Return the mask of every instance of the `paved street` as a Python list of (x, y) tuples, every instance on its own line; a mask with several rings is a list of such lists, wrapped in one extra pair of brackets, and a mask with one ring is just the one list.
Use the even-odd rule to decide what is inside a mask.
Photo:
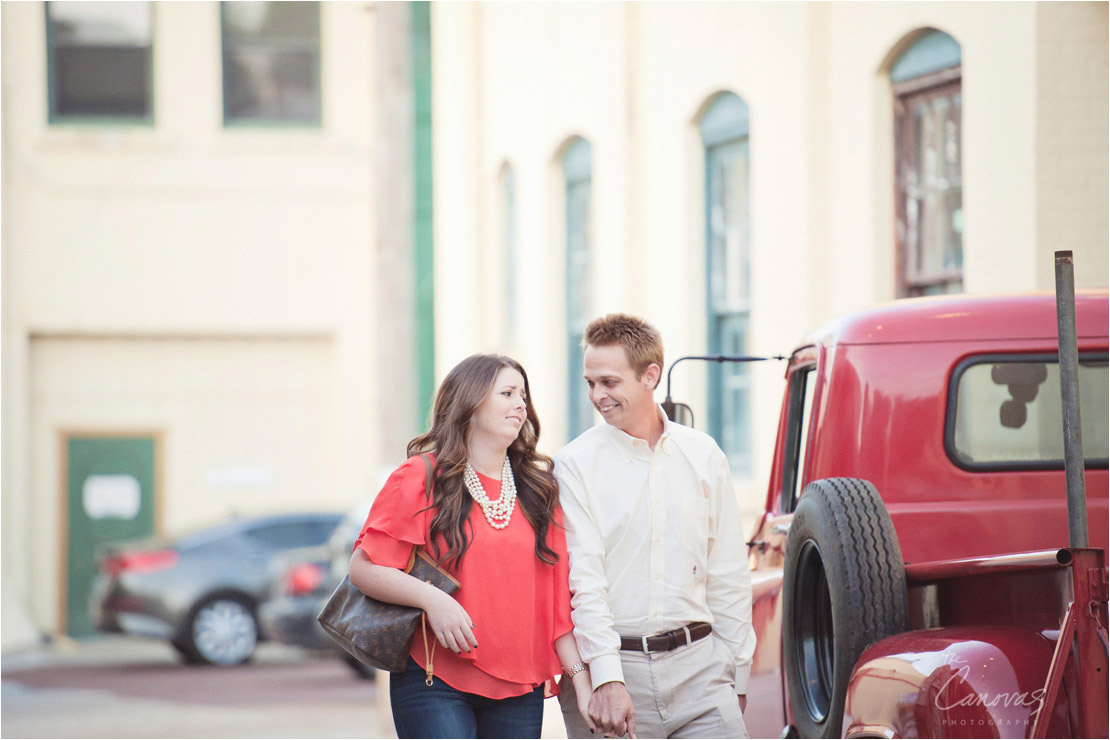
[[(108, 637), (2, 656), (2, 735), (6, 738), (218, 737), (395, 738), (386, 696), (380, 696), (375, 682), (356, 679), (350, 669), (335, 657), (314, 655), (275, 645), (262, 645), (251, 664), (230, 668), (193, 667), (180, 664), (169, 646), (146, 640)], [(546, 701), (544, 737), (566, 737), (554, 700)]]

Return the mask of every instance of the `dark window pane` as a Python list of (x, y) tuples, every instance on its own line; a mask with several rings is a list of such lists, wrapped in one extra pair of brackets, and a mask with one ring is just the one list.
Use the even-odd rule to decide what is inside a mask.
[(50, 110), (52, 117), (144, 118), (151, 114), (151, 9), (148, 2), (51, 2), (46, 5), (49, 28)]
[(895, 85), (895, 130), (898, 273), (897, 292), (899, 297), (961, 292), (963, 287), (961, 108), (960, 47), (954, 39), (940, 31), (928, 30), (895, 61), (889, 78)]
[(319, 4), (314, 2), (224, 2), (223, 9), (224, 114), (226, 120), (278, 120), (314, 122), (320, 119), (320, 79)]
[(896, 106), (897, 177), (898, 201), (899, 297), (961, 292), (963, 288), (963, 226), (960, 134), (961, 82), (956, 81), (901, 96)]

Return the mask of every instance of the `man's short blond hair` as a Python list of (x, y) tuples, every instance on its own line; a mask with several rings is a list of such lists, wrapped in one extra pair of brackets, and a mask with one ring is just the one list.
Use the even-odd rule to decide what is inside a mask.
[(599, 347), (617, 345), (623, 346), (629, 363), (639, 379), (652, 363), (659, 366), (661, 376), (664, 365), (664, 353), (661, 335), (656, 328), (640, 318), (622, 313), (611, 313), (593, 320), (586, 328), (582, 340), (583, 349), (590, 346)]

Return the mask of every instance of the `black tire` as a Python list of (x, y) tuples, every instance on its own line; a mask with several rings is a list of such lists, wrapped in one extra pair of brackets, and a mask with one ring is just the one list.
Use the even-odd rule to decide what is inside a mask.
[(194, 665), (199, 664), (199, 660), (193, 652), (180, 640), (176, 638), (171, 640), (171, 644), (177, 654), (184, 664), (189, 665)]
[(366, 665), (349, 654), (345, 652), (341, 656), (343, 660), (350, 668), (356, 677), (362, 680), (371, 680), (376, 677), (377, 669)]
[(259, 625), (252, 600), (236, 594), (222, 594), (210, 597), (199, 603), (189, 612), (177, 641), (181, 651), (195, 663), (211, 665), (226, 666), (241, 664), (250, 659), (260, 639)]
[(812, 482), (804, 489), (791, 523), (785, 552), (783, 595), (783, 660), (795, 727), (800, 737), (840, 738), (847, 684), (856, 661), (868, 646), (886, 637), (907, 630), (908, 609), (905, 571), (897, 536), (882, 500), (872, 483), (852, 478), (834, 478)]

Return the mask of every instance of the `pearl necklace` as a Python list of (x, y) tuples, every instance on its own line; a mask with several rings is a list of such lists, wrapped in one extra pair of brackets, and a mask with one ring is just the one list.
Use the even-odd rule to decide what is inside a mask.
[(517, 493), (511, 466), (507, 456), (502, 466), (501, 481), (501, 496), (495, 503), (490, 501), (480, 480), (475, 470), (468, 461), (464, 474), (464, 481), (471, 496), (481, 507), (488, 522), (495, 529), (504, 529), (508, 524), (514, 509)]

